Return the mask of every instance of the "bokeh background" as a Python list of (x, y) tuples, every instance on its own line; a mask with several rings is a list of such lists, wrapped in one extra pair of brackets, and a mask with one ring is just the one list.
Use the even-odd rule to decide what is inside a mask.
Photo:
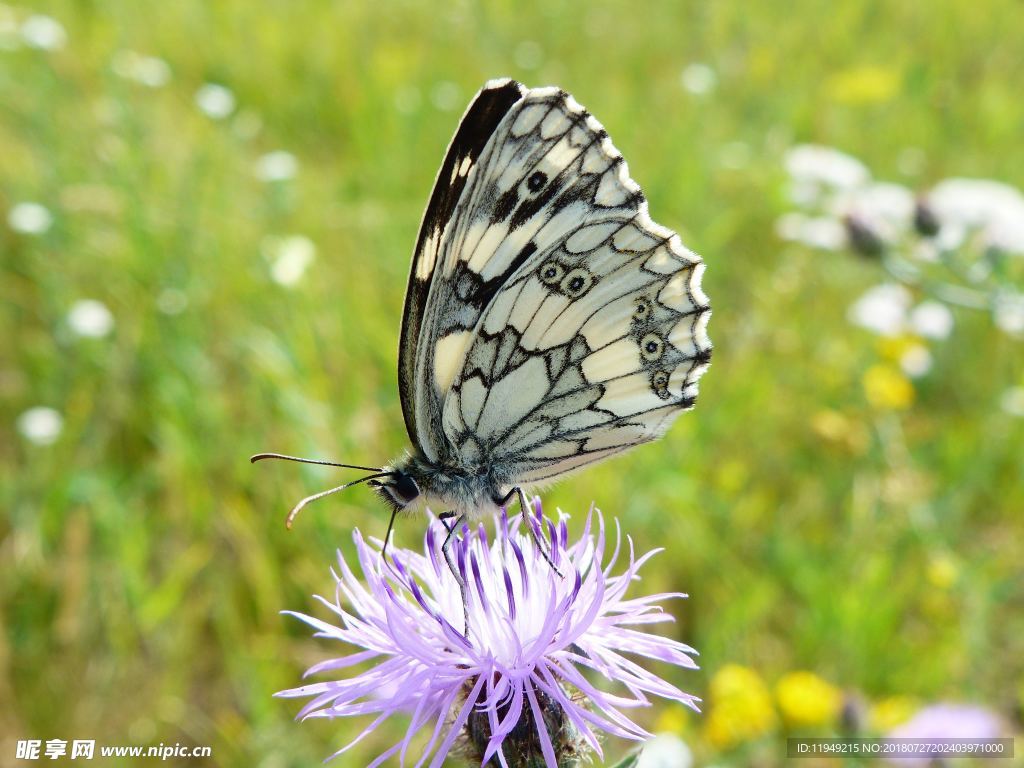
[[(603, 121), (649, 198), (653, 216), (705, 257), (716, 353), (698, 405), (660, 442), (545, 491), (544, 503), (581, 517), (592, 501), (621, 520), (641, 548), (668, 547), (646, 571), (644, 589), (688, 591), (670, 633), (701, 650), (701, 671), (673, 675), (672, 682), (705, 698), (704, 715), (657, 705), (640, 717), (653, 730), (681, 735), (698, 765), (782, 765), (787, 734), (884, 733), (931, 703), (978, 705), (1014, 731), (1024, 698), (1024, 359), (1019, 318), (944, 302), (919, 285), (898, 286), (883, 260), (823, 237), (801, 237), (792, 217), (793, 147), (807, 142), (838, 148), (915, 195), (952, 176), (1024, 184), (1024, 23), (1019, 2), (799, 2), (419, 3), (73, 0), (0, 5), (0, 548), (0, 763), (12, 764), (16, 739), (93, 738), (102, 744), (211, 744), (216, 766), (312, 766), (356, 735), (356, 722), (292, 722), (297, 703), (271, 698), (311, 663), (339, 653), (279, 610), (318, 611), (309, 595), (329, 592), (334, 549), (349, 552), (352, 527), (382, 535), (385, 512), (364, 488), (320, 502), (286, 533), (282, 516), (299, 497), (338, 483), (337, 470), (246, 462), (258, 449), (376, 464), (400, 454), (406, 444), (395, 378), (398, 325), (412, 243), (437, 167), (465, 104), (488, 77), (564, 86)], [(398, 734), (398, 723), (338, 761), (363, 766)], [(1021, 284), (1008, 279), (977, 290), (1019, 300)], [(409, 521), (397, 541), (415, 545), (423, 525)]]

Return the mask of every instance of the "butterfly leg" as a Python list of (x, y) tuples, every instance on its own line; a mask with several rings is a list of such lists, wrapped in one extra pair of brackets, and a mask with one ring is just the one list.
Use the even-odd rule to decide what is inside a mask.
[(543, 538), (543, 528), (539, 536), (531, 518), (532, 508), (528, 503), (524, 492), (521, 488), (517, 487), (512, 489), (509, 494), (517, 493), (522, 511), (524, 520), (536, 546), (547, 563), (559, 577), (564, 578), (564, 576), (554, 563), (550, 555), (550, 547), (554, 544), (548, 545)]
[[(458, 570), (451, 551), (452, 540), (464, 519), (464, 515), (456, 516), (456, 512), (450, 511), (437, 516), (448, 532), (442, 547), (442, 553), (451, 572), (459, 585), (464, 613), (464, 627), (463, 636), (468, 639), (469, 635), (468, 626), (469, 622), (467, 585)], [(449, 526), (448, 521), (452, 518), (456, 518), (454, 523)]]
[(396, 508), (392, 513), (390, 518), (381, 553), (382, 560), (393, 572), (393, 568), (387, 559), (387, 551), (392, 533), (394, 522), (398, 511)]
[(438, 515), (438, 520), (441, 522), (445, 529), (449, 534), (455, 529), (448, 524), (448, 520), (456, 517), (456, 513), (453, 511), (448, 511)]

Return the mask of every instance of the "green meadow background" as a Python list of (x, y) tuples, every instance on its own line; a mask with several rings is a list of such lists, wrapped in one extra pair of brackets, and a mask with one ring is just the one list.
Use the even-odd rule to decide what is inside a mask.
[[(592, 501), (622, 522), (641, 550), (663, 545), (638, 588), (689, 592), (668, 632), (701, 650), (700, 672), (665, 672), (677, 686), (705, 697), (724, 670), (745, 674), (733, 730), (710, 727), (714, 696), (701, 716), (658, 704), (638, 716), (650, 729), (679, 731), (703, 766), (782, 765), (787, 733), (837, 733), (836, 691), (869, 732), (900, 721), (894, 713), (939, 700), (982, 704), (1018, 728), (1024, 688), (1024, 424), (999, 406), (1006, 389), (1024, 384), (1022, 342), (997, 331), (984, 313), (956, 310), (953, 337), (932, 347), (934, 369), (895, 398), (868, 398), (864, 374), (888, 361), (886, 345), (846, 319), (848, 305), (883, 278), (876, 262), (780, 242), (773, 223), (786, 208), (781, 157), (795, 142), (827, 143), (863, 159), (877, 176), (921, 189), (949, 175), (1024, 183), (1024, 16), (1019, 2), (520, 2), (28, 2), (0, 7), (0, 32), (36, 11), (60, 21), (67, 42), (50, 51), (10, 42), (0, 47), (0, 215), (26, 200), (45, 205), (54, 221), (39, 235), (0, 226), (0, 764), (13, 765), (17, 739), (90, 738), (101, 744), (210, 744), (215, 766), (314, 766), (362, 730), (354, 721), (295, 723), (296, 702), (271, 698), (316, 661), (341, 653), (279, 610), (321, 612), (309, 595), (331, 593), (334, 550), (351, 552), (351, 529), (383, 535), (386, 512), (364, 488), (310, 506), (289, 533), (283, 515), (298, 498), (341, 482), (344, 471), (247, 462), (260, 449), (367, 464), (391, 460), (407, 447), (395, 377), (398, 327), (412, 243), (437, 168), (463, 109), (483, 81), (500, 75), (567, 88), (605, 124), (649, 198), (653, 216), (706, 258), (715, 355), (696, 410), (680, 419), (664, 440), (545, 490), (544, 503), (581, 517)], [(827, 713), (799, 731), (776, 683), (795, 671), (814, 673), (807, 706)], [(77, 336), (67, 313), (82, 298), (107, 305), (114, 328), (100, 339)], [(52, 444), (37, 444), (18, 431), (19, 416), (37, 405), (58, 411), (64, 427)], [(273, 278), (274, 250), (283, 242), (316, 255), (300, 279), (287, 286)], [(125, 50), (164, 60), (169, 78), (157, 88), (123, 76)], [(222, 120), (203, 114), (194, 95), (207, 82), (230, 88), (235, 104)], [(337, 762), (362, 767), (403, 732), (396, 722)], [(267, 181), (265, 155), (281, 150), (295, 156), (294, 177)], [(702, 94), (683, 87), (681, 73), (697, 62), (715, 75)], [(397, 530), (399, 544), (418, 545), (424, 522), (415, 518)]]

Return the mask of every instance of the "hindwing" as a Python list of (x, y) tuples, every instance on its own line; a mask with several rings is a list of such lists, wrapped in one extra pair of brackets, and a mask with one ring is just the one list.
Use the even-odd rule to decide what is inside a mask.
[(462, 370), (446, 398), (444, 416), (445, 436), (459, 448), (466, 463), (499, 466), (516, 483), (540, 482), (658, 438), (681, 412), (694, 406), (698, 380), (707, 367), (711, 351), (705, 328), (710, 312), (699, 282), (705, 265), (670, 232), (651, 222), (642, 202), (636, 211), (581, 224), (568, 238), (545, 250), (503, 288), (480, 322)]

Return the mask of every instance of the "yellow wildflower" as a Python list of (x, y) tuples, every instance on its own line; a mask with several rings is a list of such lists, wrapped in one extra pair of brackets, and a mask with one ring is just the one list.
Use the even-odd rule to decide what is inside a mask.
[(879, 364), (869, 368), (864, 375), (862, 383), (867, 399), (871, 405), (879, 409), (888, 410), (903, 410), (909, 407), (914, 401), (914, 388), (908, 378), (899, 370), (891, 366)]
[(755, 670), (738, 665), (730, 664), (721, 668), (711, 680), (709, 710), (705, 723), (706, 738), (717, 748), (727, 748), (755, 739), (772, 731), (776, 725), (777, 718), (767, 686)]
[(777, 682), (775, 690), (779, 708), (788, 724), (796, 726), (812, 726), (825, 725), (833, 722), (841, 709), (843, 697), (840, 690), (814, 673), (806, 671), (796, 671), (785, 675)]
[(871, 729), (877, 733), (887, 732), (909, 720), (918, 709), (918, 704), (913, 698), (905, 696), (892, 696), (880, 700), (871, 706), (869, 714), (869, 721)]
[(955, 560), (948, 554), (942, 553), (930, 559), (927, 568), (927, 576), (930, 583), (937, 588), (945, 590), (948, 589), (954, 585), (959, 575), (959, 568)]
[(863, 66), (838, 72), (830, 77), (826, 83), (827, 92), (835, 102), (842, 104), (859, 105), (883, 103), (891, 100), (899, 91), (901, 78), (900, 73), (892, 69), (874, 66)]
[(827, 442), (845, 448), (853, 453), (862, 453), (867, 447), (869, 436), (863, 424), (836, 410), (822, 409), (811, 416), (811, 428), (818, 437)]
[(903, 334), (895, 336), (880, 337), (877, 342), (876, 346), (881, 356), (894, 364), (898, 364), (907, 351), (920, 344), (920, 340), (915, 336), (907, 334)]

